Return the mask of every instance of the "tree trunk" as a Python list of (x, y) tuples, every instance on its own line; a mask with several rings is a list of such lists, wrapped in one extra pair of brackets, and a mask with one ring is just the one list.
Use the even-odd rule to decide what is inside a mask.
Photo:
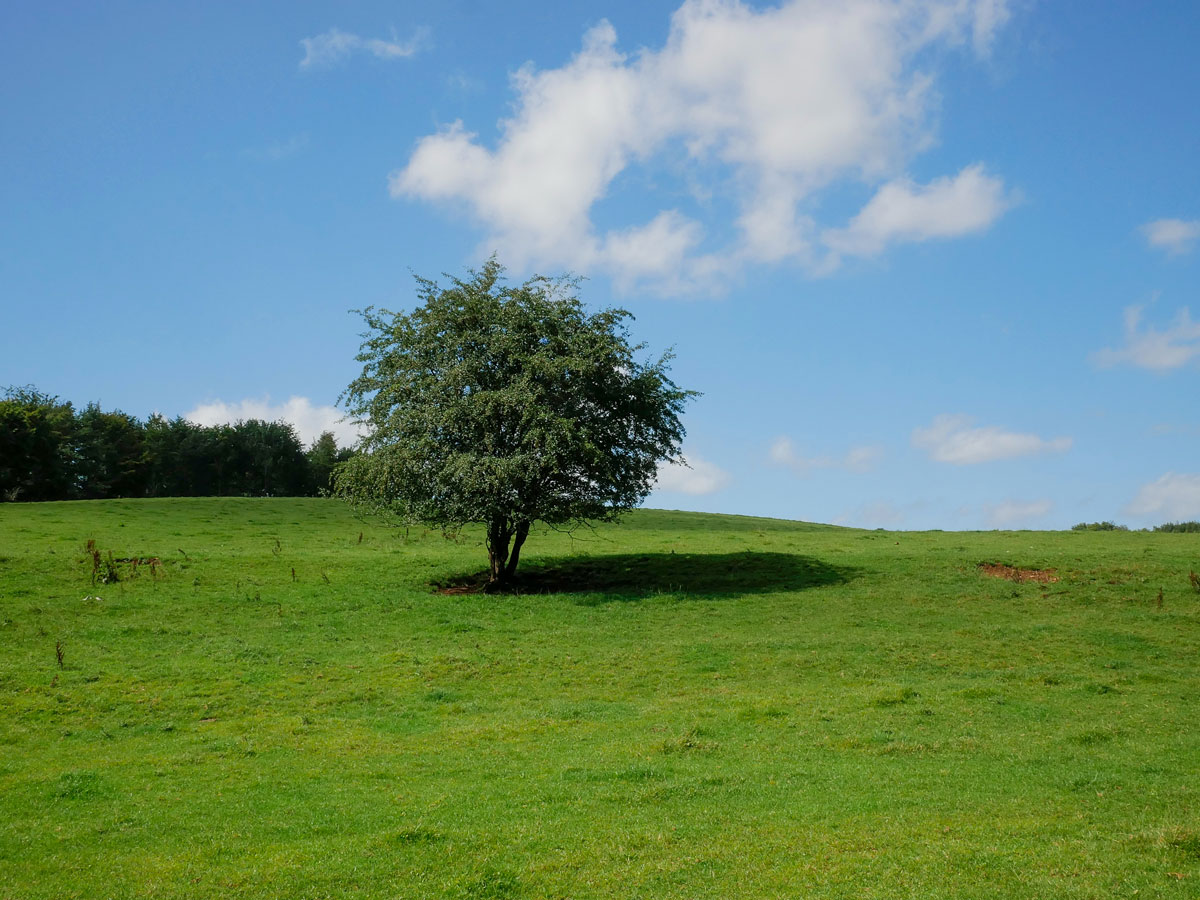
[(517, 567), (522, 546), (528, 535), (530, 523), (527, 519), (516, 524), (511, 551), (502, 578), (507, 581), (512, 579)]
[(501, 583), (505, 578), (509, 555), (509, 543), (513, 533), (506, 518), (495, 518), (488, 524), (486, 543), (488, 551), (490, 567), (489, 576), (489, 587)]

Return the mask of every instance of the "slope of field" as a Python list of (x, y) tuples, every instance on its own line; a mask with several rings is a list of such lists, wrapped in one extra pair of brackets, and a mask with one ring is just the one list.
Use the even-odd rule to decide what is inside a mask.
[[(526, 547), (531, 592), (494, 597), (453, 588), (487, 561), (477, 531), (457, 538), (359, 521), (335, 501), (203, 499), (0, 506), (0, 898), (216, 897), (689, 898), (712, 897), (996, 898), (1195, 897), (1200, 891), (1200, 599), (1187, 574), (1200, 568), (1200, 535), (1120, 533), (887, 533), (746, 518), (640, 510), (624, 523), (566, 535), (539, 528)], [(1043, 572), (1041, 580), (989, 577), (979, 564)]]

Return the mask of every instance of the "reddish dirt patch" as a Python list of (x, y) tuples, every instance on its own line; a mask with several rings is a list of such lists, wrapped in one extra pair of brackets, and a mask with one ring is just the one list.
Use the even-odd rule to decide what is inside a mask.
[(1060, 581), (1055, 569), (1028, 569), (993, 563), (980, 563), (978, 567), (982, 574), (991, 577), (1000, 578), (1017, 582), (1054, 583)]
[(444, 587), (435, 587), (435, 593), (446, 595), (458, 595), (480, 593), (484, 590), (482, 585), (470, 584), (455, 585)]
[(467, 575), (461, 575), (448, 579), (431, 582), (434, 593), (445, 595), (460, 595), (482, 593), (487, 593), (490, 573), (484, 571)]

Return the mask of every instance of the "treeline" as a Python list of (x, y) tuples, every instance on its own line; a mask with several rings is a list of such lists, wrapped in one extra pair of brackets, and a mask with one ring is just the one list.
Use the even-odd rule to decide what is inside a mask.
[(1157, 526), (1153, 530), (1156, 532), (1200, 533), (1200, 522), (1196, 521), (1185, 521), (1187, 522), (1169, 523)]
[(332, 433), (326, 432), (306, 450), (290, 423), (249, 420), (232, 425), (201, 426), (178, 417), (170, 420), (157, 414), (144, 421), (120, 411), (104, 411), (94, 402), (80, 410), (32, 387), (8, 388), (0, 399), (0, 501), (26, 501), (188, 496), (313, 496), (328, 490), (333, 467), (354, 453), (338, 446)]
[[(1167, 523), (1147, 529), (1141, 529), (1142, 531), (1163, 532), (1196, 533), (1200, 532), (1200, 522), (1194, 521)], [(1072, 526), (1072, 531), (1117, 531), (1126, 532), (1131, 531), (1127, 526), (1108, 521), (1090, 523), (1082, 522)]]

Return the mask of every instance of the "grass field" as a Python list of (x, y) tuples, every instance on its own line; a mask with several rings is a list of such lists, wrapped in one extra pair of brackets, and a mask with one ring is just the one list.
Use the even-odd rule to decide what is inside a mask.
[[(533, 534), (527, 547), (528, 594), (434, 593), (487, 563), (478, 532), (459, 539), (361, 522), (336, 501), (201, 499), (0, 506), (0, 898), (786, 898), (1197, 898), (1200, 885), (1200, 599), (1187, 574), (1200, 568), (1200, 535), (1124, 533), (887, 533), (759, 519), (648, 511), (591, 532)], [(1058, 582), (1022, 583), (982, 575), (979, 562), (1056, 570)], [(106, 557), (161, 561), (113, 562), (120, 582), (93, 584), (88, 540)]]

